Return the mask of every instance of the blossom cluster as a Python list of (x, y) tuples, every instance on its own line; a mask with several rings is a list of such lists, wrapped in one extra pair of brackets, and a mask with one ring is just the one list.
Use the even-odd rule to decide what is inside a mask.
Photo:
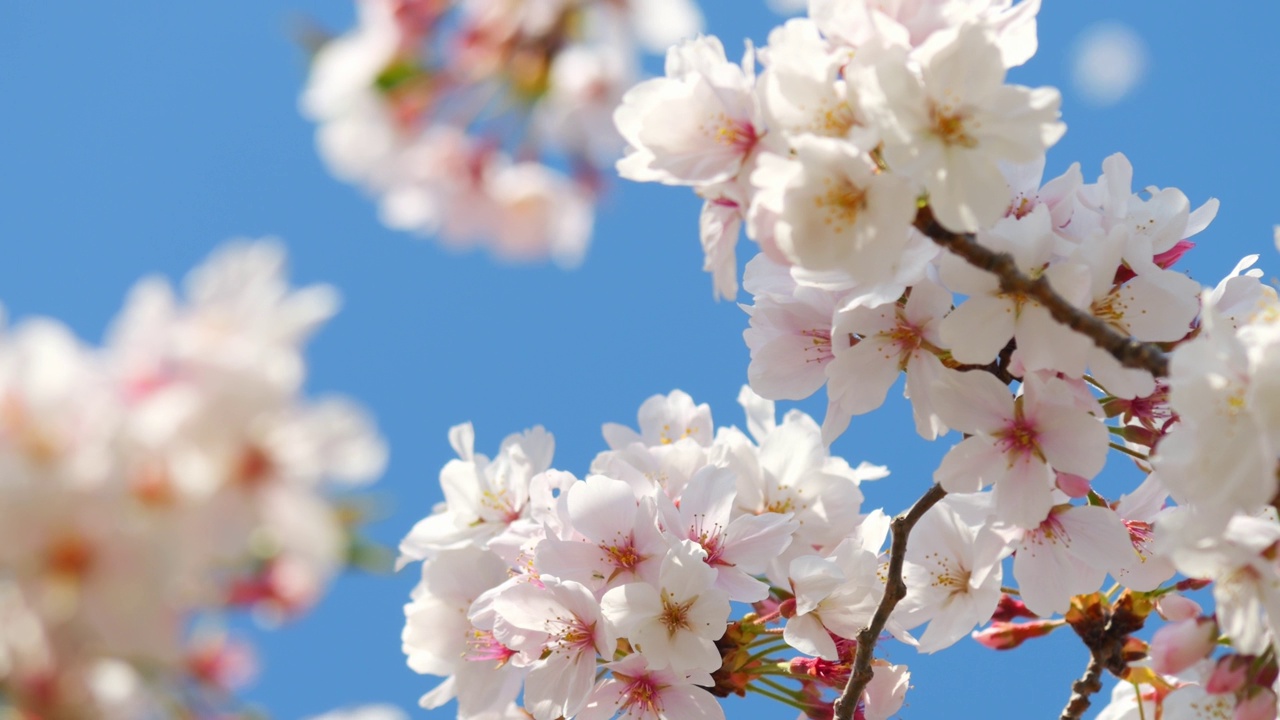
[(757, 51), (749, 46), (741, 63), (730, 62), (716, 37), (698, 37), (669, 50), (665, 77), (644, 81), (624, 94), (614, 120), (629, 146), (617, 169), (624, 178), (692, 187), (704, 200), (700, 234), (717, 295), (736, 295), (735, 247), (741, 227), (775, 261), (863, 285), (867, 290), (908, 283), (929, 258), (910, 228), (919, 195), (927, 193), (935, 214), (949, 229), (971, 231), (992, 224), (1005, 214), (1009, 200), (1001, 164), (1035, 162), (1066, 130), (1058, 119), (1059, 93), (1053, 88), (1028, 88), (1004, 83), (1006, 72), (1035, 54), (1037, 0), (1012, 5), (1011, 1), (886, 3), (811, 0), (809, 18), (795, 18), (770, 33), (767, 45)]
[(240, 608), (282, 617), (305, 610), (349, 559), (354, 519), (326, 496), (326, 485), (357, 486), (379, 475), (387, 452), (370, 418), (347, 398), (303, 398), (303, 343), (337, 308), (337, 294), (329, 286), (290, 288), (283, 274), (284, 252), (274, 241), (227, 245), (190, 274), (181, 294), (159, 277), (137, 283), (101, 347), (90, 347), (54, 320), (32, 319), (4, 329), (0, 337), (0, 523), (0, 703), (17, 711), (19, 717), (88, 718), (208, 717), (236, 709), (228, 692), (254, 670), (250, 646), (222, 630), (216, 615)]
[[(817, 422), (796, 410), (776, 420), (774, 405), (744, 388), (741, 397), (750, 434), (733, 427), (714, 429), (710, 409), (678, 391), (648, 399), (639, 411), (639, 430), (609, 423), (603, 430), (609, 448), (596, 456), (585, 479), (552, 468), (553, 439), (540, 427), (507, 437), (494, 458), (475, 453), (471, 425), (453, 427), (449, 437), (458, 456), (440, 472), (445, 501), (415, 526), (401, 544), (401, 562), (422, 561), (422, 577), (406, 610), (403, 647), (413, 670), (447, 678), (421, 700), (430, 709), (456, 698), (459, 718), (607, 719), (618, 713), (634, 718), (724, 718), (717, 697), (769, 689), (780, 674), (801, 684), (783, 700), (816, 716), (832, 705), (824, 693), (847, 678), (854, 645), (850, 639), (869, 617), (884, 587), (879, 571), (888, 521), (881, 511), (860, 515), (862, 482), (886, 476), (886, 468), (863, 463), (855, 467), (826, 451)], [(908, 677), (905, 667), (884, 664), (863, 701), (865, 718), (887, 718), (902, 704)], [(523, 688), (523, 711), (514, 703)]]
[(457, 248), (481, 243), (499, 257), (516, 260), (551, 259), (564, 266), (577, 265), (588, 245), (602, 169), (618, 157), (622, 143), (609, 118), (623, 91), (637, 80), (640, 48), (658, 52), (698, 31), (702, 17), (691, 0), (357, 0), (358, 24), (346, 34), (325, 41), (315, 55), (300, 107), (317, 125), (317, 146), (332, 173), (377, 198), (383, 223), (394, 229), (432, 235)]
[[(1070, 624), (1107, 668), (1132, 683), (1115, 701), (1137, 713), (1139, 695), (1162, 707), (1163, 718), (1195, 717), (1172, 708), (1203, 707), (1197, 688), (1238, 717), (1275, 717), (1279, 619), (1280, 394), (1275, 386), (1280, 302), (1249, 256), (1212, 290), (1173, 268), (1217, 213), (1216, 200), (1195, 208), (1177, 188), (1133, 188), (1133, 167), (1121, 153), (1107, 158), (1091, 183), (1077, 164), (1045, 181), (1046, 152), (1063, 133), (1057, 90), (1006, 84), (1005, 73), (1034, 54), (1037, 2), (928, 0), (916, 3), (810, 0), (809, 17), (787, 21), (737, 64), (714, 37), (690, 40), (669, 51), (666, 76), (641, 83), (626, 94), (614, 118), (630, 148), (617, 169), (626, 178), (692, 187), (705, 201), (699, 231), (717, 295), (737, 295), (736, 245), (742, 229), (761, 249), (746, 269), (750, 387), (770, 400), (797, 400), (827, 388), (822, 441), (834, 441), (857, 416), (879, 408), (902, 374), (918, 434), (927, 440), (961, 434), (932, 476), (948, 497), (923, 515), (906, 549), (907, 595), (885, 626), (894, 633), (930, 621), (918, 644), (926, 652), (946, 647), (989, 619), (977, 640), (1002, 650)], [(1113, 451), (1132, 460), (1143, 480), (1130, 486), (1104, 483), (1101, 472)], [(1131, 635), (1156, 614), (1169, 620), (1149, 646)], [(1181, 592), (1212, 583), (1215, 606), (1208, 613)], [(1221, 640), (1231, 646), (1212, 671), (1197, 665)], [(825, 629), (847, 640), (841, 621), (821, 617)], [(1006, 564), (1013, 572), (1002, 593), (999, 573)]]

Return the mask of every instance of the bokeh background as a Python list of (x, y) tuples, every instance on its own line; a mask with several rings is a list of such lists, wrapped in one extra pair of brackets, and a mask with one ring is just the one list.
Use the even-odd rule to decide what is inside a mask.
[[(345, 296), (344, 309), (310, 347), (310, 391), (353, 395), (374, 412), (392, 449), (391, 464), (374, 492), (385, 512), (368, 532), (391, 547), (440, 498), (436, 472), (450, 457), (447, 427), (468, 419), (476, 423), (479, 451), (493, 453), (504, 435), (540, 423), (557, 436), (557, 467), (581, 473), (602, 445), (601, 422), (634, 423), (636, 408), (649, 395), (679, 387), (711, 405), (718, 425), (744, 424), (735, 397), (746, 376), (745, 315), (733, 302), (714, 303), (695, 234), (699, 203), (686, 190), (615, 182), (600, 210), (592, 248), (580, 270), (502, 265), (479, 253), (459, 254), (382, 228), (368, 199), (330, 177), (315, 154), (311, 127), (296, 111), (306, 60), (289, 29), (304, 16), (338, 32), (352, 25), (353, 7), (345, 0), (187, 3), (168, 0), (105, 0), (89, 3), (0, 1), (0, 298), (13, 320), (36, 315), (60, 317), (88, 341), (98, 342), (132, 282), (148, 273), (179, 277), (225, 238), (276, 235), (289, 247), (295, 282), (332, 282)], [(1171, 1), (1152, 4), (1077, 0), (1047, 3), (1040, 15), (1041, 52), (1012, 78), (1024, 84), (1060, 86), (1068, 135), (1050, 152), (1047, 177), (1079, 160), (1091, 182), (1106, 155), (1123, 150), (1135, 165), (1135, 186), (1178, 186), (1197, 204), (1217, 196), (1223, 209), (1183, 268), (1212, 285), (1245, 253), (1260, 252), (1269, 278), (1280, 265), (1272, 245), (1272, 226), (1280, 221), (1274, 172), (1280, 165), (1280, 44), (1274, 43), (1280, 4)], [(257, 637), (264, 670), (245, 694), (286, 720), (360, 702), (392, 702), (423, 718), (415, 702), (438, 679), (415, 676), (404, 664), (399, 640), (404, 602), (416, 578), (408, 571), (398, 576), (347, 575), (306, 619)], [(1011, 653), (994, 653), (967, 640), (933, 658), (890, 645), (889, 659), (911, 664), (914, 686), (902, 717), (1054, 717), (1087, 659), (1076, 638), (1064, 631)], [(926, 445), (915, 436), (903, 402), (855, 420), (833, 451), (891, 466), (892, 477), (865, 487), (869, 505), (898, 512), (923, 491), (948, 442)], [(707, 27), (734, 53), (746, 36), (761, 44), (780, 18), (760, 0), (706, 0)], [(1075, 59), (1102, 23), (1103, 46), (1092, 61), (1094, 85), (1073, 81)], [(782, 706), (730, 701), (730, 718), (788, 717)], [(1145, 73), (1134, 73), (1124, 46), (1134, 38), (1145, 47)], [(823, 397), (801, 406), (821, 417)]]

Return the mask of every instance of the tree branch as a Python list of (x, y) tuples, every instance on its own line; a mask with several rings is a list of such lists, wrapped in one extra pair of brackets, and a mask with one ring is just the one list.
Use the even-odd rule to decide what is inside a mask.
[(939, 485), (933, 485), (908, 511), (895, 517), (891, 524), (892, 535), (889, 564), (884, 595), (869, 625), (858, 633), (855, 659), (848, 682), (833, 707), (835, 720), (851, 720), (863, 691), (873, 677), (872, 656), (877, 641), (895, 607), (905, 597), (907, 590), (902, 577), (903, 565), (909, 533), (923, 515), (947, 494)]
[(1072, 684), (1072, 694), (1059, 719), (1060, 720), (1079, 720), (1091, 705), (1091, 696), (1102, 689), (1101, 675), (1104, 668), (1103, 662), (1095, 654), (1091, 653), (1089, 662), (1083, 675)]
[(974, 266), (997, 275), (1003, 292), (1023, 295), (1034, 300), (1046, 309), (1055, 320), (1086, 336), (1126, 367), (1146, 370), (1158, 378), (1168, 376), (1168, 360), (1164, 352), (1156, 345), (1139, 341), (1119, 332), (1087, 311), (1077, 308), (1055, 292), (1043, 276), (1032, 279), (1023, 274), (1009, 254), (995, 252), (979, 244), (971, 234), (955, 233), (941, 226), (934, 217), (928, 206), (919, 210), (914, 226), (942, 247), (959, 256)]

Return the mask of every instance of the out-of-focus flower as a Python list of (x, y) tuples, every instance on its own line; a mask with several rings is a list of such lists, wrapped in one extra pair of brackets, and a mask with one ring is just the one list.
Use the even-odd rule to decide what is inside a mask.
[(621, 153), (623, 143), (610, 118), (624, 91), (636, 81), (641, 49), (657, 52), (698, 32), (702, 18), (691, 0), (548, 0), (540, 3), (509, 0), (356, 0), (357, 25), (317, 48), (300, 102), (301, 112), (315, 123), (318, 152), (337, 178), (356, 185), (377, 200), (383, 222), (395, 229), (436, 236), (453, 248), (480, 244), (501, 259), (524, 262), (550, 259), (566, 268), (579, 264), (589, 242), (601, 174)]
[(325, 492), (327, 483), (363, 484), (380, 474), (387, 450), (364, 411), (347, 400), (302, 398), (304, 341), (337, 309), (336, 292), (325, 286), (291, 289), (284, 275), (284, 252), (276, 242), (227, 245), (189, 275), (183, 297), (161, 278), (139, 282), (101, 349), (85, 346), (54, 320), (28, 320), (0, 334), (0, 607), (0, 697), (30, 717), (168, 718), (170, 710), (217, 694), (230, 709), (231, 690), (254, 672), (253, 654), (245, 642), (191, 623), (206, 614), (241, 607), (275, 615), (293, 615), (316, 601), (333, 575), (347, 563), (352, 530)]

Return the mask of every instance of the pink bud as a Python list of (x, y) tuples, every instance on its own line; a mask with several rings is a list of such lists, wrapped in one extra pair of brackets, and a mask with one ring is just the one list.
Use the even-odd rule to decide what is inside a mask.
[(1234, 693), (1244, 687), (1248, 679), (1253, 656), (1229, 655), (1218, 660), (1204, 685), (1205, 692), (1212, 694), (1223, 694)]
[(786, 619), (790, 619), (795, 615), (796, 609), (796, 602), (794, 598), (788, 598), (780, 603), (777, 609), (780, 616)]
[(1087, 496), (1091, 488), (1090, 481), (1082, 476), (1061, 472), (1056, 473), (1056, 482), (1057, 488), (1070, 497), (1075, 498), (1081, 498)]
[(1043, 637), (1064, 624), (1060, 621), (1043, 620), (1024, 623), (995, 623), (990, 627), (984, 630), (974, 632), (971, 636), (977, 642), (988, 648), (996, 650), (1007, 650), (1017, 647), (1027, 640), (1036, 637)]
[(1198, 617), (1203, 614), (1203, 609), (1199, 604), (1192, 600), (1176, 593), (1170, 593), (1157, 600), (1156, 609), (1160, 616), (1166, 620), (1172, 622)]
[(1197, 590), (1208, 586), (1213, 581), (1208, 579), (1186, 578), (1175, 584), (1175, 589), (1180, 592), (1184, 592), (1190, 590)]
[(1277, 697), (1272, 691), (1263, 688), (1249, 698), (1241, 700), (1237, 705), (1232, 720), (1274, 720), (1277, 716)]
[(1215, 648), (1218, 635), (1217, 623), (1211, 618), (1194, 618), (1169, 624), (1157, 631), (1150, 642), (1149, 652), (1153, 669), (1163, 674), (1176, 674), (1189, 667), (1210, 654)]
[(991, 619), (992, 623), (1007, 623), (1019, 618), (1039, 618), (1036, 614), (1027, 609), (1023, 602), (1007, 594), (1002, 594)]

